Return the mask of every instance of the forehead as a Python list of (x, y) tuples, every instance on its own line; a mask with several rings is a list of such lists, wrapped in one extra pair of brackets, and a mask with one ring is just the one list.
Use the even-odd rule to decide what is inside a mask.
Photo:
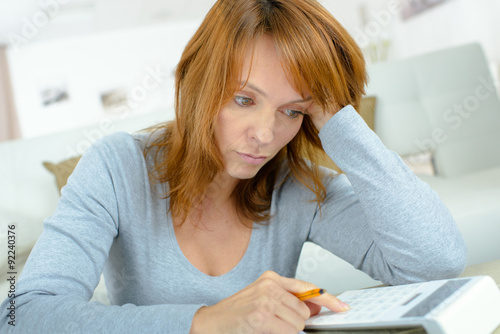
[[(303, 97), (307, 94), (308, 89), (298, 89), (295, 87), (304, 87), (302, 77), (298, 80), (293, 76), (284, 62), (277, 47), (275, 42), (271, 36), (264, 35), (257, 38), (250, 43), (246, 50), (242, 53), (239, 61), (240, 67), (239, 75), (236, 79), (236, 88), (241, 89), (247, 85), (247, 82), (255, 84), (259, 83), (264, 86), (270, 86), (277, 85), (290, 87), (296, 92)], [(300, 81), (299, 85), (295, 84)]]

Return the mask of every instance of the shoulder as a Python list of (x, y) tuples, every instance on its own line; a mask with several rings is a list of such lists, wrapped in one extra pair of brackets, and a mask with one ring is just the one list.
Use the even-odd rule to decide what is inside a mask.
[(92, 146), (94, 149), (103, 150), (112, 150), (117, 152), (115, 153), (122, 153), (134, 151), (138, 150), (142, 151), (145, 146), (149, 136), (149, 134), (144, 133), (136, 134), (132, 134), (125, 132), (117, 132), (106, 136), (96, 141)]
[(131, 162), (135, 160), (143, 158), (143, 154), (146, 143), (147, 144), (150, 134), (145, 133), (135, 134), (131, 134), (124, 132), (118, 132), (108, 135), (96, 141), (84, 155), (100, 156), (101, 159), (111, 162), (116, 161), (127, 161)]
[(94, 142), (88, 150), (84, 153), (75, 169), (74, 173), (78, 175), (95, 179), (95, 174), (114, 176), (134, 175), (147, 173), (147, 167), (144, 155), (144, 148), (149, 137), (149, 134), (131, 134), (124, 132), (117, 132), (106, 136)]
[(77, 184), (80, 190), (90, 192), (107, 194), (114, 192), (118, 195), (140, 194), (150, 188), (143, 186), (149, 183), (149, 170), (144, 155), (144, 148), (149, 138), (149, 134), (131, 134), (124, 132), (118, 132), (106, 136), (94, 142), (90, 148), (84, 153), (72, 174), (68, 180), (68, 184)]

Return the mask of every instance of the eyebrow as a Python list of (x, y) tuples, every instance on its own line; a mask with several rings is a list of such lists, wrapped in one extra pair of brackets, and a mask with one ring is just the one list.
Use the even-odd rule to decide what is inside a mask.
[[(268, 94), (266, 93), (262, 90), (251, 83), (247, 81), (248, 82), (241, 81), (240, 83), (242, 87), (248, 87), (261, 95), (266, 98), (268, 97)], [(307, 102), (313, 99), (311, 98), (313, 97), (309, 97), (305, 99), (301, 99), (288, 102), (287, 104), (296, 103)]]

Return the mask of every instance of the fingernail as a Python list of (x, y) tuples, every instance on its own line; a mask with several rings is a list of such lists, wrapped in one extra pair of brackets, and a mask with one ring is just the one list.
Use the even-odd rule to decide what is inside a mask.
[(340, 304), (339, 304), (343, 311), (345, 311), (350, 310), (350, 306), (347, 304), (341, 301), (340, 300)]

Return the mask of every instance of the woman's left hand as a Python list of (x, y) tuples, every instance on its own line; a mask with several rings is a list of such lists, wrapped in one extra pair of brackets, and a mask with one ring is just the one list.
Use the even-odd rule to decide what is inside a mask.
[(311, 119), (311, 120), (319, 132), (326, 122), (338, 112), (341, 108), (337, 106), (332, 110), (325, 111), (320, 105), (313, 101), (307, 110), (307, 113)]

